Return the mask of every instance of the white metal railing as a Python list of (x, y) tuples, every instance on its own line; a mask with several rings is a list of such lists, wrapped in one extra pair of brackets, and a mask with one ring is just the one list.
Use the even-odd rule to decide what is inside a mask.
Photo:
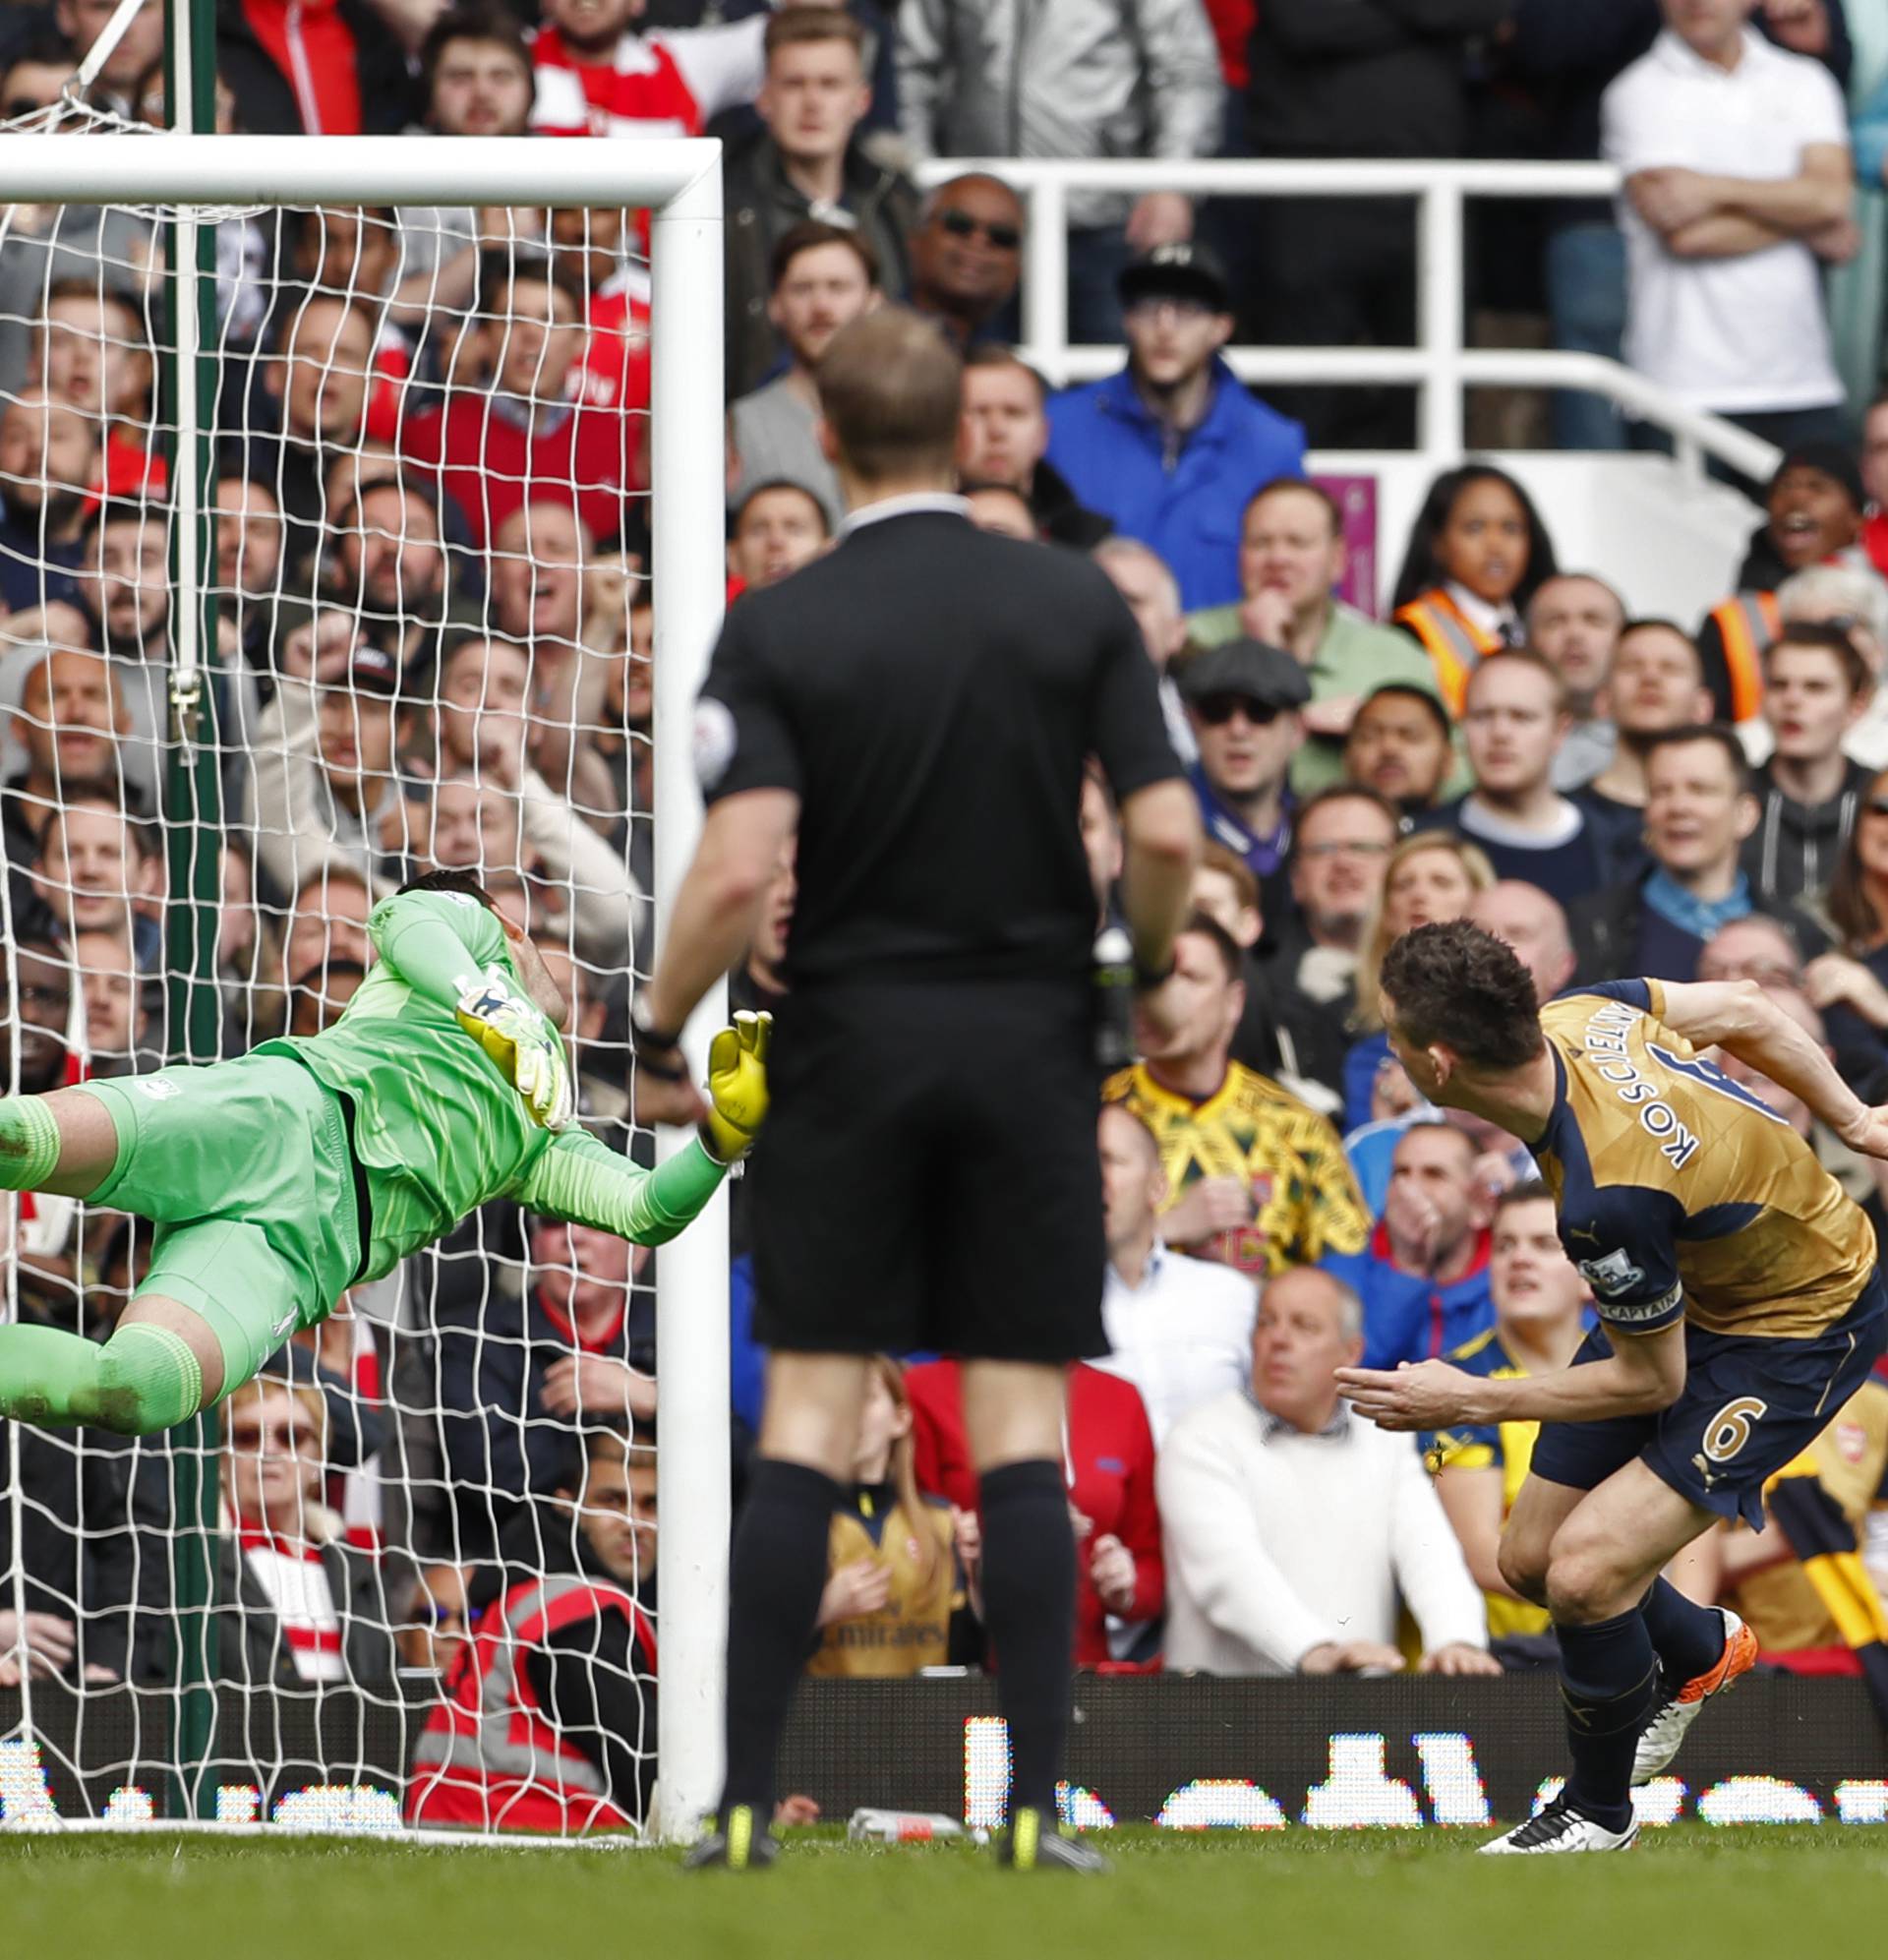
[(1604, 163), (1288, 161), (1114, 159), (1088, 161), (950, 158), (921, 164), (917, 178), (926, 188), (973, 170), (997, 176), (1017, 190), (1029, 208), (1023, 286), (1024, 354), (1056, 385), (1097, 378), (1120, 366), (1121, 347), (1068, 344), (1068, 196), (1073, 191), (1110, 191), (1134, 198), (1151, 191), (1177, 191), (1196, 197), (1401, 197), (1413, 201), (1417, 227), (1417, 346), (1410, 348), (1231, 347), (1226, 359), (1242, 380), (1253, 383), (1412, 385), (1418, 389), (1418, 448), (1439, 468), (1457, 462), (1464, 451), (1465, 388), (1476, 386), (1583, 389), (1670, 433), (1681, 465), (1694, 475), (1704, 454), (1761, 481), (1781, 460), (1777, 447), (1714, 414), (1688, 406), (1624, 364), (1595, 355), (1540, 350), (1478, 350), (1465, 347), (1464, 204), (1469, 198), (1585, 200), (1617, 197), (1621, 174)]

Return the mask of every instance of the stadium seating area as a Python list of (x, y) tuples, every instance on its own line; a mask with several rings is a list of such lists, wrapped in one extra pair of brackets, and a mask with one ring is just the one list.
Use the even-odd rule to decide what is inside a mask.
[[(224, 132), (611, 142), (705, 133), (725, 138), (729, 603), (825, 552), (845, 515), (817, 432), (817, 360), (842, 325), (881, 302), (914, 306), (964, 351), (962, 485), (977, 524), (1096, 558), (1136, 616), (1210, 839), (1179, 959), (1191, 1011), (1146, 1053), (1124, 1028), (1097, 1092), (1111, 1354), (1074, 1373), (1067, 1437), (1082, 1667), (1256, 1675), (1522, 1671), (1547, 1658), (1546, 1618), (1505, 1588), (1493, 1550), (1531, 1443), (1523, 1425), (1407, 1441), (1351, 1425), (1330, 1369), (1452, 1354), (1482, 1371), (1559, 1366), (1581, 1338), (1585, 1301), (1525, 1151), (1426, 1104), (1387, 1051), (1374, 982), (1389, 940), (1421, 921), (1469, 916), (1516, 946), (1542, 993), (1625, 974), (1756, 980), (1822, 1040), (1869, 1102), (1888, 1101), (1888, 457), (1878, 230), (1888, 135), (1888, 9), (1861, 1), (1778, 0), (1044, 0), (1024, 43), (989, 0), (547, 0), (534, 21), (500, 0), (221, 0), (216, 118)], [(5, 1086), (32, 1092), (329, 1026), (365, 978), (372, 903), (415, 870), (472, 868), (568, 982), (583, 1121), (644, 1159), (627, 1006), (653, 940), (649, 277), (638, 212), (438, 208), (257, 208), (215, 223), (213, 652), (196, 822), (169, 768), (175, 416), (161, 212), (13, 205), (0, 213), (0, 805), (5, 825)], [(419, 1816), (553, 1829), (640, 1820), (654, 1768), (657, 1336), (647, 1250), (497, 1205), (288, 1346), (205, 1438), (0, 1435), (0, 1691), (41, 1680), (168, 1705), (188, 1600), (178, 1473), (208, 1448), (220, 1460), (210, 1674), (240, 1697), (349, 1688), (411, 1711)], [(1514, 469), (1468, 457), (1433, 481), (1411, 534), (1368, 541), (1396, 574), (1387, 605), (1350, 570), (1359, 536), (1306, 455), (1412, 445), (1406, 389), (1238, 384), (1226, 346), (1410, 346), (1417, 327), (1416, 228), (1408, 205), (1079, 194), (1069, 204), (1069, 338), (1123, 347), (1118, 376), (1058, 389), (1016, 355), (1028, 208), (997, 167), (952, 176), (936, 159), (1220, 157), (1611, 159), (1625, 174), (1620, 205), (1503, 204), (1471, 237), (1469, 312), (1483, 340), (1605, 354), (1778, 447), (1708, 616), (1556, 556), (1557, 510)], [(885, 1676), (981, 1664), (976, 1509), (949, 1359), (887, 1362), (860, 1440), (856, 1511), (837, 1515), (813, 1674)], [(1888, 1380), (1864, 1390), (1778, 1489), (1774, 1534), (1721, 1529), (1674, 1576), (1695, 1596), (1735, 1601), (1779, 1666), (1863, 1675), (1888, 1577)], [(101, 0), (0, 5), (0, 133), (165, 122), (160, 0), (136, 15), (81, 101), (71, 80), (115, 11)], [(44, 1196), (0, 1214), (18, 1316), (103, 1336), (142, 1277), (147, 1226)], [(543, 1725), (506, 1806), (448, 1787), (471, 1655), (511, 1628)], [(1505, 400), (1504, 448), (1655, 449), (1662, 436), (1587, 396)], [(732, 1219), (735, 1462), (759, 1418), (751, 1274), (738, 1186)], [(764, 1008), (790, 985), (792, 861), (730, 994)], [(215, 1017), (188, 1028), (186, 906), (215, 894)], [(1121, 856), (1098, 780), (1081, 815), (1103, 926)], [(1881, 1168), (1815, 1135), (1821, 1157), (1888, 1234)], [(573, 1585), (611, 1631), (576, 1643), (541, 1603)], [(1749, 1087), (1808, 1135), (1809, 1112), (1760, 1078)]]

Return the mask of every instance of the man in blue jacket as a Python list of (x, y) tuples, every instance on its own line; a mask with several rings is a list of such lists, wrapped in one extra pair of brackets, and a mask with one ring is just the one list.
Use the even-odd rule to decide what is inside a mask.
[(1195, 243), (1157, 246), (1124, 271), (1119, 282), (1128, 345), (1127, 366), (1102, 382), (1062, 390), (1049, 401), (1049, 462), (1066, 478), (1080, 503), (1110, 517), (1118, 532), (1149, 544), (1173, 567), (1187, 612), (1239, 600), (1238, 550), (1241, 515), (1253, 492), (1275, 477), (1303, 474), (1304, 429), (1247, 393), (1219, 354), (1234, 328), (1225, 274), (1210, 252)]

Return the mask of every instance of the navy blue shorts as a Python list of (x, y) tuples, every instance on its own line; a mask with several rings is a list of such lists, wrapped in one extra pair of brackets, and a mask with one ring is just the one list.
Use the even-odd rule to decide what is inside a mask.
[[(1811, 1444), (1865, 1380), (1888, 1344), (1888, 1292), (1877, 1268), (1844, 1321), (1813, 1338), (1739, 1337), (1686, 1327), (1687, 1381), (1677, 1402), (1653, 1415), (1543, 1424), (1529, 1462), (1532, 1475), (1576, 1489), (1592, 1490), (1636, 1456), (1688, 1501), (1731, 1518), (1740, 1515), (1755, 1528), (1762, 1528), (1764, 1484)], [(1576, 1354), (1573, 1365), (1607, 1357), (1611, 1351), (1603, 1330), (1594, 1331)]]

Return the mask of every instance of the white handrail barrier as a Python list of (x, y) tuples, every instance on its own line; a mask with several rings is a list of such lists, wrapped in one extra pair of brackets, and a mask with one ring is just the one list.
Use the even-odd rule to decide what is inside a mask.
[(1011, 185), (1026, 202), (1029, 213), (1022, 293), (1024, 355), (1056, 385), (1097, 378), (1121, 366), (1120, 346), (1069, 345), (1067, 319), (1067, 195), (1072, 191), (1113, 191), (1128, 197), (1172, 190), (1196, 197), (1402, 197), (1416, 205), (1419, 345), (1409, 349), (1232, 346), (1226, 358), (1246, 382), (1415, 385), (1419, 391), (1417, 447), (1439, 470), (1459, 460), (1464, 450), (1464, 391), (1473, 386), (1582, 389), (1596, 393), (1673, 436), (1680, 465), (1695, 476), (1703, 454), (1761, 482), (1781, 460), (1779, 448), (1717, 415), (1689, 406), (1626, 365), (1596, 355), (1545, 350), (1482, 350), (1465, 348), (1464, 203), (1467, 198), (1611, 200), (1620, 192), (1620, 173), (1604, 163), (1304, 161), (1114, 159), (1084, 161), (951, 158), (926, 160), (916, 174), (927, 189), (969, 172), (988, 173)]

